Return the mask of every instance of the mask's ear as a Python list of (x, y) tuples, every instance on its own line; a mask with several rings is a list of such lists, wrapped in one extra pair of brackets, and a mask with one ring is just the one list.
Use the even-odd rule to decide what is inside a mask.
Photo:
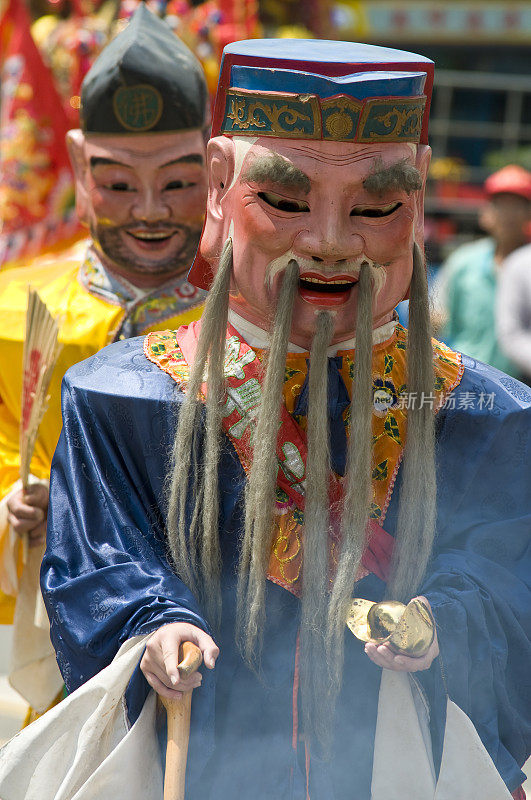
[(78, 218), (83, 224), (88, 225), (90, 221), (89, 212), (89, 197), (87, 188), (88, 166), (85, 150), (85, 137), (81, 129), (72, 129), (66, 135), (66, 142), (72, 167), (74, 172), (75, 180), (76, 210)]
[(207, 205), (209, 214), (218, 219), (222, 218), (223, 214), (222, 203), (233, 181), (235, 164), (234, 142), (226, 137), (218, 137), (209, 142), (207, 149), (207, 158), (209, 181), (209, 192)]
[(206, 219), (200, 247), (200, 253), (215, 271), (224, 244), (229, 234), (229, 228), (232, 217), (232, 211), (229, 194), (233, 182), (235, 166), (235, 146), (233, 140), (227, 137), (221, 136), (209, 141), (207, 148), (207, 165), (209, 185)]

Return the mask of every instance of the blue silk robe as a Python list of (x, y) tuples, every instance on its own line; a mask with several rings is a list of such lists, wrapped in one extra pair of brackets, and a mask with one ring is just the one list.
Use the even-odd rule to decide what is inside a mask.
[[(112, 345), (68, 372), (63, 385), (63, 430), (53, 464), (47, 552), (42, 565), (42, 588), (51, 620), (51, 635), (67, 688), (72, 691), (108, 664), (124, 641), (174, 621), (188, 621), (210, 632), (209, 624), (193, 596), (168, 566), (164, 525), (164, 482), (178, 410), (183, 397), (173, 380), (144, 357), (141, 338)], [(530, 416), (531, 393), (515, 380), (465, 357), (461, 392), (495, 393), (494, 409), (442, 409), (437, 416), (438, 519), (435, 551), (420, 593), (427, 595), (437, 622), (441, 654), (429, 670), (418, 674), (431, 705), (431, 730), (436, 764), (440, 761), (445, 703), (443, 672), (450, 697), (470, 716), (510, 791), (523, 783), (521, 767), (529, 751), (531, 687), (529, 632), (529, 534), (531, 530)], [(303, 746), (293, 743), (293, 686), (299, 607), (297, 598), (272, 582), (267, 584), (267, 615), (261, 678), (247, 669), (234, 643), (235, 566), (242, 523), (244, 472), (228, 439), (221, 455), (219, 524), (223, 558), (223, 621), (215, 636), (221, 652), (214, 672), (204, 670), (203, 686), (194, 693), (186, 796), (192, 800), (302, 800), (307, 797)], [(363, 644), (346, 631), (344, 682), (336, 713), (333, 761), (310, 760), (309, 793), (314, 800), (369, 800), (373, 742), (381, 670), (364, 655)], [(129, 717), (135, 720), (149, 687), (138, 668), (127, 692)], [(371, 573), (358, 584), (355, 595), (378, 601), (385, 586)], [(387, 532), (394, 534), (400, 482), (399, 476), (385, 523)]]

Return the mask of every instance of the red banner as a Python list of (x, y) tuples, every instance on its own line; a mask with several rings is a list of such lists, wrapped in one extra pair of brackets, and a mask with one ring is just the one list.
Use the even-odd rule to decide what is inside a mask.
[(0, 22), (0, 218), (2, 225), (0, 236), (0, 265), (11, 265), (14, 261), (30, 257), (61, 241), (71, 238), (78, 231), (73, 205), (74, 199), (73, 180), (65, 140), (69, 124), (50, 72), (44, 63), (31, 35), (30, 19), (22, 0), (10, 0)]

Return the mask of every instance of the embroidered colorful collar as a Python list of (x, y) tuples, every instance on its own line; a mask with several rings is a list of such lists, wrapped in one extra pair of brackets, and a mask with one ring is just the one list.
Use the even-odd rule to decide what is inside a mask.
[[(295, 419), (292, 415), (307, 372), (307, 354), (290, 354), (287, 362), (284, 389), (284, 406), (277, 450), (279, 462), (276, 528), (268, 577), (297, 594), (302, 555), (302, 533), (306, 453), (305, 416)], [(407, 432), (408, 405), (415, 400), (407, 394), (407, 331), (398, 324), (389, 340), (373, 346), (373, 458), (371, 515), (376, 529), (382, 530), (403, 453)], [(261, 399), (263, 371), (261, 365), (262, 351), (254, 352), (230, 325), (227, 332), (225, 368), (227, 392), (223, 413), (223, 427), (233, 444), (244, 469), (248, 473), (252, 460), (252, 436)], [(196, 323), (186, 328), (147, 335), (144, 347), (146, 356), (169, 375), (185, 390), (189, 375), (189, 365), (193, 360), (199, 327)], [(463, 373), (460, 355), (433, 339), (435, 378), (433, 393), (423, 401), (432, 403), (435, 413), (459, 383)], [(341, 361), (340, 372), (350, 396), (354, 371), (355, 350), (338, 351)], [(342, 495), (342, 478), (335, 476), (335, 493), (338, 498)], [(348, 435), (350, 407), (342, 414)]]
[(160, 287), (146, 290), (135, 286), (125, 279), (117, 276), (105, 269), (92, 244), (89, 244), (80, 268), (79, 280), (89, 293), (113, 305), (121, 306), (126, 314), (117, 337), (126, 338), (137, 335), (156, 325), (162, 325), (168, 320), (204, 302), (205, 292), (191, 285), (185, 275), (172, 278)]

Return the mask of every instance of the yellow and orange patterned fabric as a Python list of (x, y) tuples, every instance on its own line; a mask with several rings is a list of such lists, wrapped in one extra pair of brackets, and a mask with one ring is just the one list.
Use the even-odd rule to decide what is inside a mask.
[[(398, 324), (389, 339), (373, 347), (373, 442), (371, 526), (368, 551), (363, 560), (363, 570), (379, 573), (378, 562), (389, 561), (393, 540), (382, 528), (392, 494), (407, 436), (407, 414), (414, 403), (429, 403), (436, 413), (459, 383), (463, 373), (460, 355), (433, 339), (435, 378), (433, 391), (428, 397), (415, 398), (407, 390), (407, 330)], [(269, 579), (298, 595), (302, 558), (306, 448), (306, 415), (294, 415), (296, 403), (306, 378), (308, 354), (289, 353), (287, 358), (284, 391), (285, 407), (282, 414), (277, 451), (279, 465), (275, 527), (268, 575)], [(261, 397), (263, 351), (254, 351), (245, 343), (234, 329), (228, 326), (225, 368), (227, 392), (223, 409), (223, 427), (233, 444), (244, 469), (248, 472), (252, 459), (251, 438)], [(189, 375), (189, 365), (193, 359), (199, 327), (197, 323), (187, 328), (150, 334), (146, 337), (144, 349), (148, 358), (166, 372), (185, 390)], [(337, 352), (340, 362), (339, 371), (351, 398), (355, 357), (354, 349)], [(332, 473), (330, 489), (332, 505), (339, 503), (342, 496), (343, 477)], [(338, 544), (336, 525), (332, 525), (330, 546), (331, 572), (335, 561), (334, 554)], [(348, 437), (350, 406), (349, 405), (342, 414)], [(385, 579), (385, 568), (379, 576)]]

